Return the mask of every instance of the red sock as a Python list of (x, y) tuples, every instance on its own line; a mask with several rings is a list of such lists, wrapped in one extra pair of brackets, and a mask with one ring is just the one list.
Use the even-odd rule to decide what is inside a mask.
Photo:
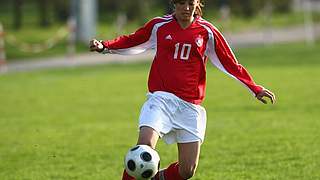
[(126, 170), (124, 170), (122, 178), (122, 180), (134, 180), (136, 179), (127, 174)]
[[(185, 180), (180, 176), (179, 171), (179, 166), (178, 162), (174, 162), (176, 163), (172, 163), (167, 169), (163, 170), (160, 172), (158, 172), (154, 178), (156, 180), (160, 180), (160, 177), (158, 176), (162, 176), (164, 175), (165, 180)], [(163, 173), (163, 175), (160, 174)]]

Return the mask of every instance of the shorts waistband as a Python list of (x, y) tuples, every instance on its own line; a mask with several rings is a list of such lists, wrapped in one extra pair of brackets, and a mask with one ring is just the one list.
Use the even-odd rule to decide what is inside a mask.
[(169, 92), (161, 91), (156, 91), (152, 93), (150, 92), (148, 92), (147, 95), (148, 97), (157, 96), (164, 98), (173, 99), (183, 103), (184, 104), (190, 106), (194, 108), (201, 107), (202, 109), (202, 106), (200, 105), (193, 104), (184, 100), (180, 98), (174, 94)]

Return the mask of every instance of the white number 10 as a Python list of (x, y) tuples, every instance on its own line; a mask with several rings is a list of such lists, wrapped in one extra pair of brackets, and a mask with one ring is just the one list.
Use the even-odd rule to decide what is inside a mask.
[[(191, 49), (191, 44), (183, 44), (181, 50), (180, 55), (180, 59), (184, 60), (188, 60), (189, 58), (190, 53)], [(178, 55), (180, 47), (180, 43), (176, 43), (178, 44), (175, 44), (175, 48), (174, 59), (178, 59)]]

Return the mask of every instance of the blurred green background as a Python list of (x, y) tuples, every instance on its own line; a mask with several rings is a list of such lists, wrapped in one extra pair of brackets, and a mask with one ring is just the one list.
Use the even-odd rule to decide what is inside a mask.
[[(58, 0), (53, 1), (45, 0), (11, 0), (13, 1), (0, 0), (0, 21), (3, 25), (5, 30), (6, 48), (7, 60), (13, 60), (26, 59), (36, 57), (46, 57), (54, 55), (63, 55), (67, 53), (68, 37), (66, 34), (49, 50), (38, 52), (40, 53), (24, 52), (16, 45), (25, 43), (26, 45), (43, 44), (50, 38), (57, 36), (57, 32), (63, 28), (67, 29), (67, 23), (72, 11), (72, 4), (80, 4), (87, 0), (68, 0), (70, 1)], [(220, 29), (224, 33), (237, 33), (262, 30), (266, 29), (292, 27), (304, 25), (310, 18), (306, 19), (304, 0), (284, 0), (280, 1), (254, 0), (219, 0), (215, 1), (205, 1), (204, 14), (204, 18), (210, 21)], [(114, 0), (95, 0), (95, 10), (97, 23), (96, 31), (94, 37), (101, 39), (111, 39), (118, 35), (131, 33), (153, 17), (172, 12), (173, 7), (169, 0), (156, 0), (152, 1), (138, 0), (134, 1), (130, 0), (112, 1)], [(309, 1), (316, 4), (312, 6), (311, 20), (313, 24), (317, 24), (320, 20), (319, 1)], [(76, 52), (87, 52), (87, 42), (78, 42), (76, 45)], [(18, 42), (12, 42), (9, 36), (14, 36)], [(124, 25), (119, 25), (122, 19)]]

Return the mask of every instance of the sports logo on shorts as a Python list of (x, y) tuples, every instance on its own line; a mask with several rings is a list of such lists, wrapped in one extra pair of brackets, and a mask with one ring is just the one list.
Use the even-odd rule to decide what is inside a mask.
[(195, 42), (199, 48), (200, 47), (203, 45), (203, 37), (200, 36), (195, 39)]

